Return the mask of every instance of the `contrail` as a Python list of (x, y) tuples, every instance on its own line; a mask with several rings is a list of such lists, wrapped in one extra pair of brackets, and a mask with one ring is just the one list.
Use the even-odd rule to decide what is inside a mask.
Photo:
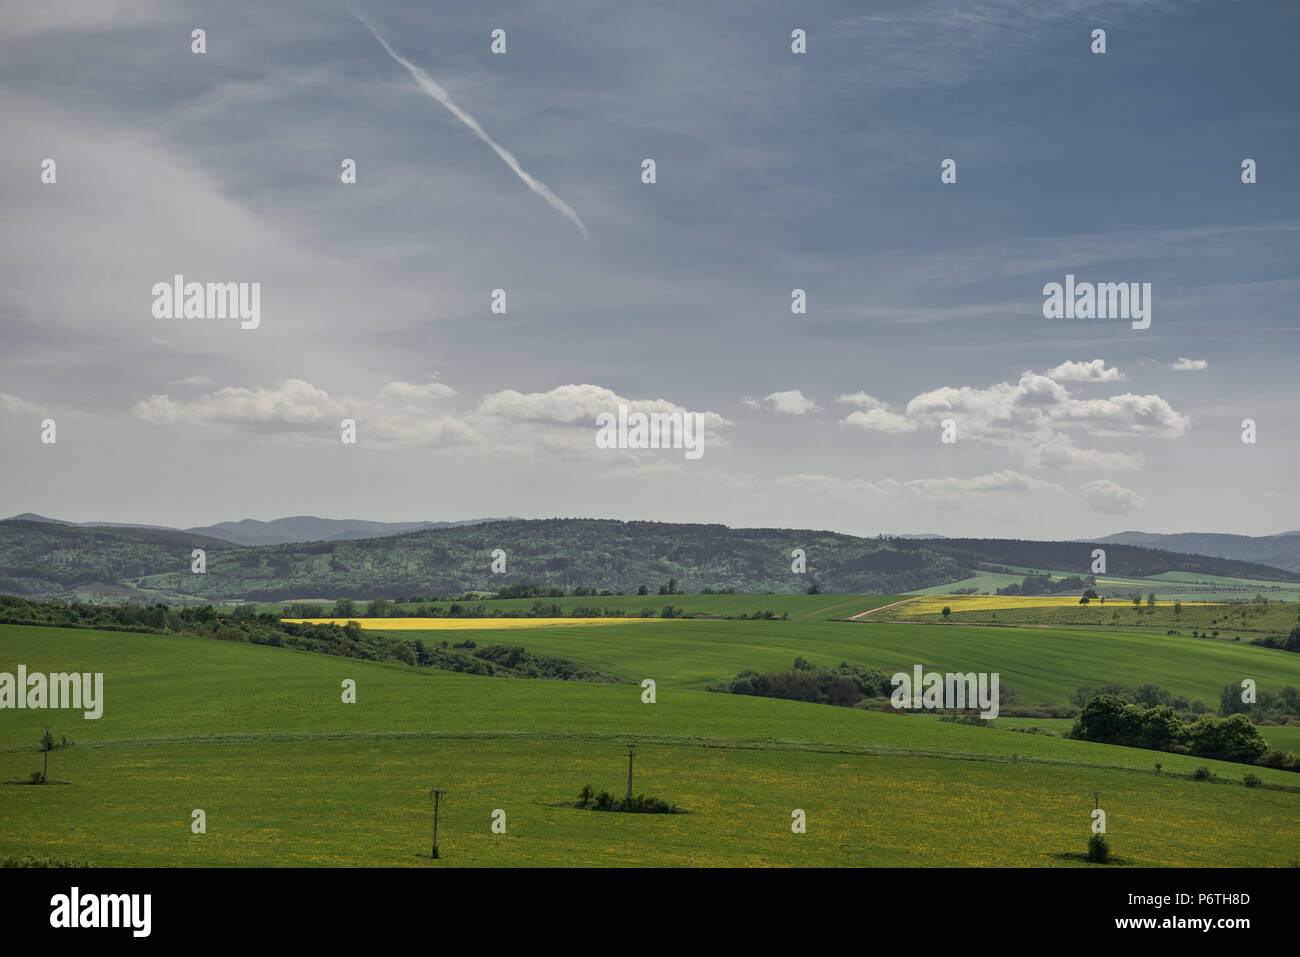
[(577, 226), (585, 239), (589, 239), (588, 232), (576, 212), (545, 185), (524, 170), (515, 156), (492, 140), (475, 119), (456, 105), (445, 90), (425, 71), (399, 55), (370, 22), (355, 11), (351, 11), (381, 44), (392, 59), (404, 67), (412, 76), (423, 91), (439, 102), (464, 123), (482, 140), (525, 182), (530, 189), (541, 196), (553, 207)]

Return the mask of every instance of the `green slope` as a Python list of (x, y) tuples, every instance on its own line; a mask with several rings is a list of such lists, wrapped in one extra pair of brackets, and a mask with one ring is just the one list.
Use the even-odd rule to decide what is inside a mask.
[[(1300, 833), (1300, 798), (1294, 790), (1247, 789), (1233, 783), (1195, 783), (1182, 776), (1204, 763), (1226, 782), (1241, 781), (1242, 766), (903, 716), (700, 692), (665, 681), (655, 705), (642, 704), (639, 687), (478, 678), (247, 645), (148, 635), (0, 626), (0, 668), (24, 663), (33, 671), (91, 670), (105, 672), (105, 716), (93, 722), (67, 712), (0, 711), (0, 780), (25, 776), (40, 764), (33, 745), (45, 720), (77, 744), (51, 754), (51, 777), (72, 783), (42, 788), (0, 784), (0, 853), (35, 852), (88, 857), (98, 864), (417, 864), (428, 834), (427, 787), (448, 787), (443, 830), (447, 864), (772, 864), (899, 865), (1068, 864), (1085, 843), (1091, 790), (1105, 794), (1116, 853), (1140, 864), (1286, 864), (1300, 855), (1296, 841), (1277, 838)], [(677, 818), (602, 815), (561, 806), (584, 783), (618, 790), (625, 774), (623, 746), (629, 736), (639, 740), (638, 787), (690, 809)], [(809, 834), (791, 835), (788, 816), (796, 806), (809, 812)], [(207, 811), (209, 834), (190, 834), (190, 811)], [(339, 702), (342, 679), (357, 680), (357, 704)], [(491, 811), (507, 810), (507, 835), (490, 833)], [(1293, 786), (1294, 774), (1258, 769), (1265, 782)], [(627, 642), (645, 642), (632, 626)]]
[[(1149, 682), (1216, 708), (1222, 687), (1249, 677), (1268, 690), (1300, 685), (1300, 655), (1245, 644), (1148, 633), (1055, 629), (812, 621), (695, 621), (640, 623), (592, 628), (558, 626), (510, 633), (500, 640), (540, 654), (568, 658), (633, 682), (652, 677), (661, 685), (698, 688), (746, 669), (764, 671), (789, 667), (797, 655), (830, 667), (843, 661), (888, 670), (911, 670), (915, 664), (943, 671), (999, 672), (1001, 681), (1021, 691), (1023, 704), (1067, 704), (1078, 686), (1116, 682), (1133, 687)], [(409, 640), (490, 642), (482, 632), (440, 630), (428, 632), (394, 631), (384, 633)]]

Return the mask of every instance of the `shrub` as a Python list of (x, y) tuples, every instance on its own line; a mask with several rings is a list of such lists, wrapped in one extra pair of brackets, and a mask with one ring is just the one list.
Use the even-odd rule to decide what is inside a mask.
[(1198, 766), (1193, 774), (1193, 780), (1202, 781), (1211, 779), (1212, 773), (1208, 767), (1204, 766)]
[(1097, 863), (1106, 863), (1110, 855), (1110, 846), (1102, 834), (1095, 834), (1089, 839), (1088, 846), (1087, 858), (1090, 862)]
[(1262, 781), (1257, 775), (1252, 772), (1247, 772), (1243, 779), (1243, 783), (1250, 788), (1257, 788), (1261, 786)]

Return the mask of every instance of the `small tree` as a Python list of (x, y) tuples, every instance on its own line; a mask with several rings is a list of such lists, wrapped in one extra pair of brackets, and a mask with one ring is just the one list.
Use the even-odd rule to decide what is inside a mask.
[(1148, 594), (1147, 600), (1147, 604), (1149, 608), (1153, 608), (1156, 602), (1156, 598), (1153, 592)]
[(1175, 616), (1179, 616), (1181, 613), (1181, 608), (1182, 606), (1180, 601), (1174, 601), (1174, 612)]
[(1110, 854), (1110, 847), (1104, 836), (1100, 834), (1093, 834), (1088, 843), (1088, 849), (1087, 858), (1090, 862), (1103, 864), (1108, 861)]
[(951, 614), (951, 610), (950, 606), (944, 606), (942, 610), (942, 615), (945, 620), (948, 620)]

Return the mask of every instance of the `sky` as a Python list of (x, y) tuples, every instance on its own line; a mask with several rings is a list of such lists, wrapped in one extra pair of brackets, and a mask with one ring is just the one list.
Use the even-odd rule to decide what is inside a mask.
[[(52, 0), (7, 11), (0, 34), (0, 514), (182, 526), (303, 514), (388, 521), (567, 516), (983, 537), (1088, 538), (1128, 529), (1268, 534), (1300, 528), (1296, 365), (1300, 355), (1300, 140), (1296, 99), (1300, 4), (1031, 0), (606, 4), (579, 0), (491, 3)], [(702, 414), (705, 450), (598, 448), (596, 417), (619, 407)], [(1044, 287), (1082, 281), (1150, 284), (1150, 327), (1115, 318), (1045, 318)], [(155, 285), (184, 281), (259, 284), (259, 321), (157, 315)], [(1242, 183), (1242, 160), (1255, 160), (1256, 183)], [(341, 441), (343, 419), (356, 422), (356, 443)]]

